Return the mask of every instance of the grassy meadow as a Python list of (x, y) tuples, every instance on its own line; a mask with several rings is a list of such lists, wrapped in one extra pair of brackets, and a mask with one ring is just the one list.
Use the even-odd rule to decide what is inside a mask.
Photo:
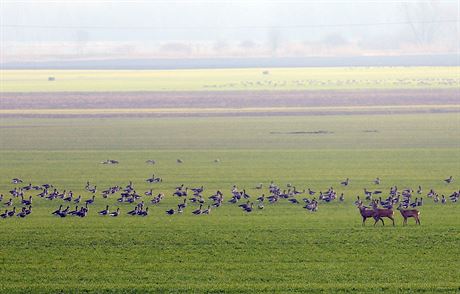
[[(115, 91), (217, 91), (228, 90), (236, 91), (253, 90), (340, 90), (363, 89), (425, 89), (458, 88), (460, 82), (459, 73), (460, 67), (327, 67), (319, 68), (227, 69), (173, 70), (25, 70), (0, 70), (0, 92), (51, 92), (74, 91), (100, 92)], [(48, 81), (48, 77), (54, 77), (55, 81)]]
[[(87, 180), (96, 185), (99, 191), (114, 185), (127, 185), (131, 179), (140, 195), (152, 187), (155, 193), (165, 192), (167, 198), (156, 206), (152, 206), (148, 217), (129, 217), (126, 213), (134, 205), (116, 202), (117, 195), (105, 200), (99, 195), (86, 218), (57, 218), (50, 215), (63, 201), (34, 198), (33, 213), (26, 218), (0, 219), (0, 291), (5, 293), (22, 292), (219, 292), (366, 292), (370, 293), (389, 292), (459, 292), (460, 221), (458, 203), (434, 204), (425, 195), (431, 187), (440, 194), (448, 195), (459, 189), (460, 169), (460, 118), (455, 114), (362, 115), (191, 118), (31, 119), (2, 118), (0, 129), (0, 192), (6, 195), (14, 185), (9, 181), (16, 176), (34, 184), (52, 183), (61, 190), (70, 190), (86, 199), (92, 196), (83, 189)], [(363, 196), (363, 188), (387, 190), (393, 185), (402, 188), (422, 186), (425, 204), (421, 208), (421, 226), (416, 226), (411, 219), (407, 227), (402, 227), (402, 217), (396, 213), (396, 226), (372, 227), (370, 220), (364, 228), (354, 203), (357, 194)], [(244, 188), (254, 199), (264, 193), (271, 180), (284, 188), (289, 183), (301, 190), (309, 188), (323, 192), (331, 186), (345, 195), (345, 202), (321, 203), (316, 214), (284, 200), (246, 215), (235, 205), (227, 203), (232, 185)], [(182, 215), (166, 216), (165, 210), (175, 207), (180, 200), (170, 195), (180, 183), (193, 188), (204, 184), (206, 197), (220, 189), (224, 192), (225, 204), (207, 216), (193, 216), (189, 206)], [(121, 208), (122, 215), (116, 218), (98, 216), (96, 212), (107, 205)], [(164, 178), (161, 184), (149, 184), (144, 181), (153, 174)], [(103, 165), (98, 163), (108, 158), (120, 160), (120, 165)], [(456, 179), (449, 186), (442, 180), (451, 175)], [(350, 177), (350, 186), (342, 187), (339, 182)], [(376, 176), (382, 179), (380, 187), (371, 183)], [(156, 159), (156, 165), (146, 165), (146, 159)], [(264, 183), (264, 191), (253, 188), (260, 183)], [(314, 132), (320, 130), (327, 132), (318, 134), (293, 132)], [(183, 164), (176, 163), (177, 158), (183, 159)], [(147, 203), (151, 197), (143, 197)]]

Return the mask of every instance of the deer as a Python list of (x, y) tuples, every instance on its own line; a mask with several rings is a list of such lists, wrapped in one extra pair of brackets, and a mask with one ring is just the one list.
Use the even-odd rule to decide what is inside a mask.
[(400, 206), (398, 206), (398, 210), (399, 210), (401, 214), (404, 219), (403, 222), (403, 226), (406, 225), (407, 225), (407, 219), (411, 217), (413, 217), (418, 225), (420, 225), (420, 221), (419, 217), (420, 213), (419, 211), (415, 209), (405, 210)]
[(382, 222), (383, 227), (384, 225), (383, 217), (386, 217), (392, 220), (393, 226), (395, 226), (394, 219), (393, 217), (394, 213), (392, 209), (384, 209), (378, 208), (377, 201), (373, 201), (372, 205), (374, 213), (373, 217), (375, 221), (374, 223), (374, 227), (380, 219), (381, 223)]
[(360, 203), (358, 207), (358, 208), (363, 219), (362, 224), (363, 227), (367, 218), (371, 218), (374, 217), (374, 211), (373, 209), (369, 209), (362, 205), (362, 203)]

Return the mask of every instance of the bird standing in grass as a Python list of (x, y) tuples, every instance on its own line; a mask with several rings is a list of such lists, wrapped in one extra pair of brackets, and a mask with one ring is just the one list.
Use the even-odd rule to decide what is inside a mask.
[(106, 205), (106, 208), (103, 210), (99, 212), (99, 216), (100, 215), (104, 216), (109, 214), (110, 213), (109, 209), (109, 205)]
[(112, 217), (116, 217), (120, 214), (119, 213), (120, 208), (117, 208), (117, 210), (108, 214)]

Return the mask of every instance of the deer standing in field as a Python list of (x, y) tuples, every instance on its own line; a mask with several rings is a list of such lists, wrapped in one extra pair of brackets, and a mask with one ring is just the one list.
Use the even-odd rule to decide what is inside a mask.
[(411, 217), (413, 217), (418, 225), (420, 225), (420, 221), (419, 217), (420, 213), (419, 211), (415, 209), (407, 210), (402, 209), (401, 206), (398, 206), (398, 210), (399, 210), (401, 214), (404, 219), (403, 222), (403, 226), (406, 225), (407, 225), (407, 219)]
[(369, 209), (362, 205), (362, 203), (360, 203), (358, 207), (358, 208), (363, 219), (362, 224), (363, 227), (367, 218), (373, 218), (374, 216), (374, 211), (373, 209)]
[(374, 200), (372, 204), (374, 214), (373, 216), (375, 221), (374, 226), (376, 225), (379, 220), (383, 223), (381, 224), (384, 225), (383, 217), (386, 217), (392, 220), (393, 226), (395, 226), (394, 219), (393, 217), (394, 213), (392, 209), (384, 208), (386, 209), (378, 208), (378, 206), (377, 201)]

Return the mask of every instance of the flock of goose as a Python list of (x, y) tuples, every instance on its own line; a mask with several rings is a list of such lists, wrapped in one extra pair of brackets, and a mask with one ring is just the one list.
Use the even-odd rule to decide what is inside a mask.
[[(284, 201), (297, 205), (303, 202), (303, 208), (310, 212), (316, 212), (320, 203), (327, 203), (335, 201), (343, 202), (345, 198), (344, 193), (339, 193), (332, 187), (324, 191), (316, 192), (309, 188), (301, 191), (289, 183), (283, 189), (271, 181), (266, 192), (253, 197), (247, 193), (245, 189), (239, 189), (235, 184), (230, 191), (230, 199), (224, 201), (224, 194), (219, 189), (212, 196), (204, 197), (204, 186), (191, 188), (184, 185), (177, 186), (170, 196), (179, 199), (177, 205), (165, 211), (167, 215), (183, 214), (190, 207), (192, 215), (210, 215), (212, 210), (217, 209), (225, 203), (239, 207), (246, 215), (256, 210), (263, 210), (266, 204), (271, 205)], [(91, 194), (90, 198), (84, 200), (81, 195), (77, 196), (71, 191), (60, 191), (51, 184), (19, 186), (24, 182), (18, 178), (13, 178), (12, 183), (17, 186), (9, 191), (10, 197), (5, 199), (4, 195), (0, 193), (0, 203), (7, 208), (0, 214), (0, 218), (9, 218), (15, 216), (24, 218), (32, 213), (32, 204), (35, 197), (51, 201), (60, 201), (59, 207), (50, 214), (62, 218), (69, 216), (84, 218), (88, 215), (90, 207), (96, 202), (97, 186), (93, 185), (88, 181), (84, 189)], [(126, 215), (145, 217), (149, 215), (149, 206), (159, 205), (166, 197), (164, 193), (154, 194), (152, 188), (141, 195), (137, 193), (131, 180), (126, 186), (112, 186), (100, 192), (100, 197), (105, 199), (117, 197), (116, 201), (118, 204), (113, 211), (109, 205), (97, 213), (101, 216), (117, 217), (122, 214), (119, 205), (125, 203), (133, 205)], [(358, 196), (354, 204), (361, 209), (365, 207), (363, 201), (368, 201), (374, 208), (379, 206), (385, 209), (391, 209), (396, 206), (400, 209), (415, 208), (423, 205), (423, 191), (421, 185), (415, 190), (408, 188), (403, 189), (393, 186), (388, 193), (388, 197), (382, 198), (383, 191), (363, 189), (363, 197)], [(453, 203), (457, 202), (460, 196), (460, 191), (455, 191), (448, 196), (440, 195), (431, 188), (425, 195), (436, 203), (446, 204), (448, 200)], [(163, 178), (153, 176), (146, 179), (147, 183), (161, 183)], [(345, 187), (351, 183), (348, 178), (339, 183)], [(444, 180), (447, 185), (453, 182), (452, 176)], [(263, 183), (253, 187), (257, 190), (263, 190)], [(376, 185), (380, 185), (381, 180), (377, 178), (372, 182)], [(23, 206), (18, 210), (15, 206)], [(38, 194), (30, 195), (33, 191)]]

